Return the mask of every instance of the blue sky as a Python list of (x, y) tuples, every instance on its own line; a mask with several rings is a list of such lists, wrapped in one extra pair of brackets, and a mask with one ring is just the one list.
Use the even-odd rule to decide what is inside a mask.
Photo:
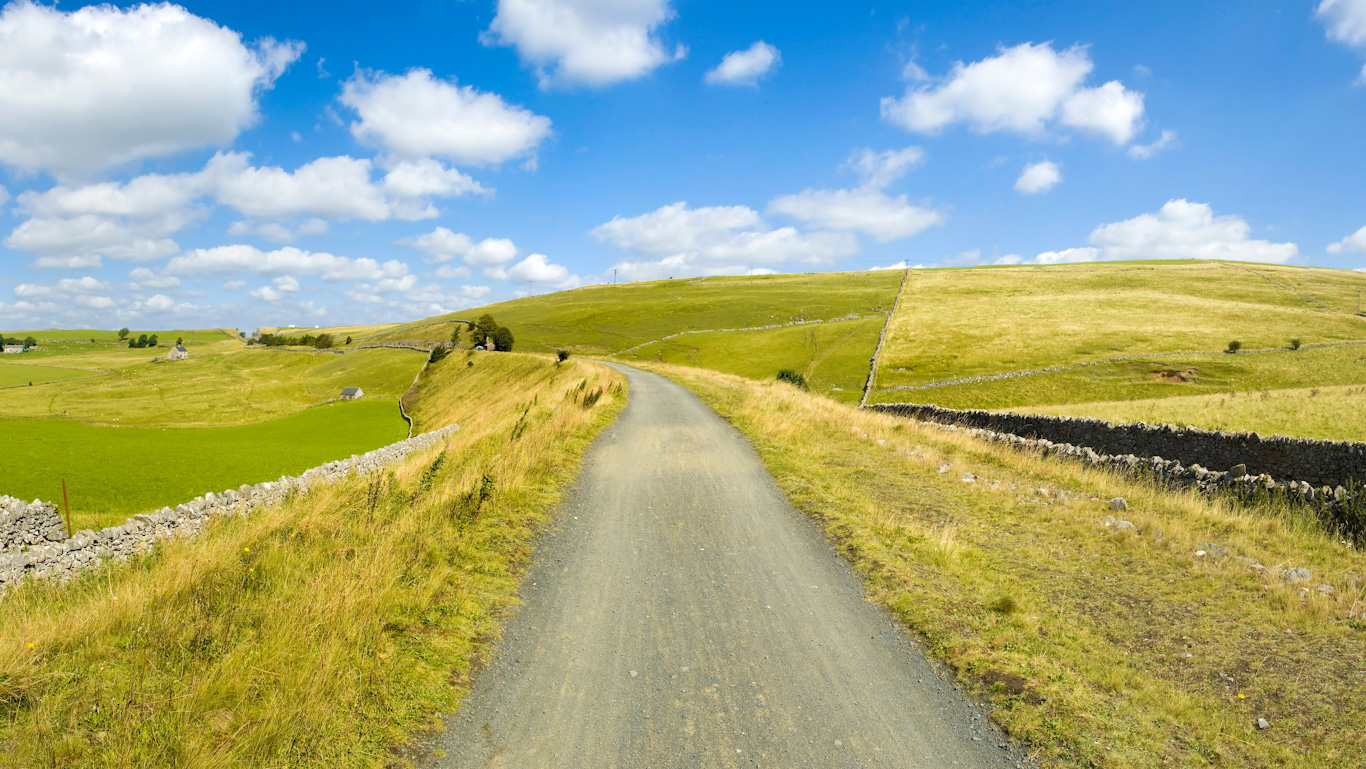
[(5, 328), (323, 325), (411, 319), (526, 294), (620, 279), (889, 267), (1198, 257), (1363, 268), (1366, 259), (1366, 0), (1200, 3), (704, 3), (693, 0), (425, 0), (385, 4), (213, 2), (147, 6), (4, 5), (0, 18), (0, 320)]

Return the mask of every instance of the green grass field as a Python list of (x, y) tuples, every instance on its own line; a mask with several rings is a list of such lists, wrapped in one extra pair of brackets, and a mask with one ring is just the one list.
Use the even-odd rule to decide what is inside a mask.
[(889, 313), (903, 275), (899, 270), (850, 273), (822, 273), (667, 280), (589, 287), (494, 304), (396, 327), (383, 335), (388, 338), (412, 338), (411, 333), (432, 333), (439, 339), (449, 338), (450, 326), (441, 331), (423, 324), (453, 318), (472, 320), (487, 312), (515, 333), (517, 351), (548, 352), (563, 348), (582, 355), (608, 355), (682, 331), (765, 326), (801, 319), (828, 319)]
[(1061, 371), (931, 388), (876, 393), (872, 402), (908, 402), (931, 403), (952, 408), (1022, 409), (1038, 406), (1063, 406), (1114, 401), (1143, 400), (1244, 391), (1366, 384), (1366, 344), (1258, 354), (1152, 357), (1071, 367)]
[[(896, 318), (891, 322), (876, 381), (878, 389), (1105, 359), (1122, 355), (1186, 351), (1219, 351), (1235, 339), (1247, 349), (1283, 347), (1296, 337), (1305, 344), (1366, 339), (1366, 319), (1352, 315), (1356, 291), (1366, 291), (1366, 274), (1349, 271), (1199, 262), (1157, 264), (1120, 263), (1008, 268), (912, 271)], [(1326, 309), (1263, 276), (1297, 287), (1333, 309)], [(1114, 399), (1128, 394), (1100, 392), (1071, 399)], [(881, 399), (909, 399), (888, 392)], [(1014, 404), (980, 402), (983, 407)]]
[(860, 399), (872, 354), (885, 319), (880, 315), (863, 319), (752, 331), (687, 334), (664, 342), (650, 344), (618, 357), (619, 360), (661, 360), (665, 362), (699, 367), (759, 379), (773, 378), (780, 369), (789, 368), (803, 373), (812, 389), (839, 401), (855, 402)]
[[(32, 336), (41, 342), (45, 340), (87, 340), (92, 339), (119, 341), (117, 331), (81, 329), (47, 329), (43, 330), (3, 331), (3, 335), (22, 338)], [(238, 338), (238, 334), (225, 329), (194, 329), (168, 330), (130, 329), (133, 339), (142, 333), (157, 334), (162, 342), (174, 342), (176, 338), (183, 337), (185, 341), (204, 342)]]
[(1030, 407), (1024, 410), (1034, 413), (1074, 416), (1087, 416), (1118, 422), (1142, 421), (1151, 424), (1191, 425), (1205, 429), (1254, 431), (1264, 435), (1284, 435), (1346, 441), (1360, 441), (1366, 438), (1366, 386), (1320, 387), (1195, 395), (1128, 401), (1097, 402), (1076, 406)]
[(59, 381), (95, 375), (91, 372), (76, 369), (39, 365), (28, 365), (16, 363), (0, 362), (0, 387), (26, 386), (30, 383), (36, 384)]
[(330, 404), (266, 422), (217, 428), (130, 428), (94, 427), (66, 420), (0, 421), (0, 440), (9, 446), (22, 446), (22, 460), (7, 464), (2, 492), (23, 499), (61, 500), (61, 480), (66, 477), (75, 528), (97, 528), (115, 524), (134, 514), (181, 503), (205, 493), (295, 474), (307, 468), (383, 446), (406, 437), (407, 427), (393, 401), (363, 401)]
[(338, 395), (343, 387), (362, 386), (368, 398), (397, 398), (407, 389), (425, 361), (423, 354), (407, 350), (371, 349), (340, 354), (243, 347), (239, 342), (221, 342), (202, 355), (195, 349), (188, 360), (171, 363), (150, 363), (148, 350), (126, 350), (138, 354), (129, 361), (118, 349), (54, 359), (67, 363), (94, 363), (118, 356), (124, 364), (101, 375), (55, 387), (14, 388), (0, 404), (0, 419), (69, 419), (87, 424), (152, 427), (202, 427), (234, 425), (276, 419)]

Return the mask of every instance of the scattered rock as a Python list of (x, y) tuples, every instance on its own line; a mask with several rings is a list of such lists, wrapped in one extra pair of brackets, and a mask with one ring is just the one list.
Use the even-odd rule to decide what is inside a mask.
[(1312, 573), (1307, 568), (1301, 567), (1292, 567), (1282, 572), (1281, 579), (1288, 584), (1294, 584), (1308, 582), (1312, 579)]
[(1228, 547), (1214, 543), (1207, 542), (1205, 543), (1200, 543), (1196, 546), (1201, 550), (1204, 551), (1209, 555), (1216, 558), (1224, 558), (1228, 556), (1229, 552)]
[(1241, 463), (1235, 465), (1228, 470), (1229, 474), (1234, 478), (1241, 478), (1247, 476), (1248, 474), (1246, 465)]
[(1325, 584), (1321, 584), (1316, 587), (1317, 592), (1324, 595), (1331, 595), (1336, 591), (1332, 585)]
[(1259, 730), (1265, 730), (1270, 728), (1269, 722), (1264, 718), (1257, 718), (1257, 726)]
[(1137, 527), (1132, 523), (1126, 520), (1116, 520), (1112, 526), (1113, 531), (1117, 533), (1134, 534), (1138, 533)]
[(945, 474), (950, 470), (949, 465), (945, 464), (941, 464), (938, 469), (938, 474)]
[(1128, 504), (1125, 498), (1121, 497), (1116, 497), (1109, 500), (1109, 506), (1111, 510), (1118, 511), (1123, 511), (1128, 509)]
[(963, 472), (961, 479), (964, 483), (975, 483), (977, 479), (977, 476), (970, 472)]

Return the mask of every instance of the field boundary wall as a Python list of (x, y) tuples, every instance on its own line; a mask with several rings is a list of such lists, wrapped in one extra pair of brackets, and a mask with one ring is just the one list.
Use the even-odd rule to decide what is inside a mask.
[(958, 410), (919, 404), (875, 404), (867, 408), (918, 420), (958, 425), (1031, 439), (1088, 448), (1098, 454), (1175, 460), (1185, 465), (1220, 471), (1239, 470), (1238, 475), (1261, 475), (1310, 483), (1314, 487), (1332, 487), (1366, 483), (1366, 443), (1308, 439), (1279, 436), (1263, 437), (1256, 433), (1213, 431), (1192, 427), (1138, 423), (1112, 423), (1092, 418), (1036, 415), (978, 410)]
[(56, 578), (66, 582), (80, 571), (110, 560), (124, 560), (135, 553), (148, 550), (160, 539), (198, 535), (213, 517), (246, 514), (261, 506), (279, 502), (292, 493), (303, 493), (316, 484), (338, 481), (351, 474), (378, 471), (416, 451), (440, 443), (460, 427), (453, 425), (416, 436), (350, 458), (329, 462), (296, 475), (216, 493), (211, 492), (174, 508), (166, 507), (152, 513), (135, 515), (124, 523), (97, 531), (83, 530), (68, 538), (65, 526), (54, 505), (35, 500), (31, 503), (0, 495), (0, 595), (26, 578)]

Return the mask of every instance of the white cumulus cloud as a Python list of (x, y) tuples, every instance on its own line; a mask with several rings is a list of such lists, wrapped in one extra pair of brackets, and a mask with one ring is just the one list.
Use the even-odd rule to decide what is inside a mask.
[(1061, 171), (1058, 165), (1048, 160), (1026, 165), (1016, 182), (1014, 186), (1015, 190), (1024, 194), (1037, 194), (1048, 191), (1062, 181)]
[(1172, 130), (1163, 130), (1157, 140), (1145, 145), (1136, 144), (1130, 146), (1127, 151), (1129, 156), (1138, 159), (1149, 159), (1154, 157), (1162, 151), (1177, 146), (1178, 142), (1177, 133)]
[(721, 206), (690, 209), (685, 202), (678, 202), (636, 217), (626, 218), (618, 216), (590, 231), (595, 238), (627, 251), (645, 260), (619, 262), (616, 267), (627, 280), (662, 277), (744, 273), (752, 269), (798, 264), (819, 265), (857, 253), (859, 248), (857, 238), (850, 233), (838, 232), (804, 233), (792, 227), (771, 229), (756, 211), (744, 206)]
[(768, 212), (789, 216), (810, 225), (825, 229), (864, 233), (880, 243), (912, 236), (930, 227), (944, 223), (946, 217), (942, 212), (909, 204), (906, 195), (892, 197), (879, 189), (866, 186), (853, 189), (808, 189), (796, 194), (777, 197), (768, 206)]
[(287, 246), (268, 253), (249, 245), (230, 245), (185, 252), (170, 259), (164, 271), (168, 275), (200, 277), (205, 276), (228, 276), (242, 273), (284, 276), (313, 276), (329, 281), (377, 281), (389, 278), (403, 278), (409, 274), (409, 266), (397, 260), (388, 260), (382, 263), (370, 258), (351, 258), (320, 252), (311, 252)]
[(1327, 248), (1327, 252), (1336, 254), (1341, 253), (1355, 252), (1366, 253), (1366, 226), (1365, 226), (1340, 241), (1330, 244)]
[(756, 42), (747, 49), (727, 53), (719, 64), (705, 75), (705, 81), (710, 84), (745, 86), (753, 86), (764, 76), (781, 63), (781, 55), (777, 48), (761, 40)]
[[(1322, 0), (1316, 10), (1316, 15), (1324, 22), (1329, 38), (1366, 52), (1366, 0)], [(1366, 83), (1366, 66), (1362, 66), (1361, 81)]]
[(947, 76), (936, 82), (913, 81), (903, 96), (882, 98), (882, 117), (911, 131), (931, 133), (960, 122), (982, 133), (1009, 131), (1037, 137), (1045, 135), (1050, 128), (1064, 126), (1104, 136), (1120, 146), (1129, 142), (1144, 123), (1143, 95), (1113, 80), (1095, 88), (1083, 85), (1094, 66), (1086, 48), (1077, 46), (1056, 52), (1049, 43), (1037, 44), (1026, 43), (997, 51), (998, 55), (968, 64), (957, 62)]
[(1250, 226), (1242, 217), (1234, 215), (1215, 215), (1210, 205), (1178, 199), (1169, 201), (1158, 212), (1100, 226), (1094, 229), (1088, 239), (1090, 246), (1040, 253), (1034, 261), (1044, 264), (1105, 260), (1166, 259), (1212, 259), (1256, 262), (1283, 263), (1299, 254), (1295, 243), (1279, 243), (1249, 238)]
[(257, 99), (303, 51), (303, 45), (263, 39), (252, 47), (243, 43), (240, 34), (171, 4), (145, 4), (123, 9), (110, 5), (92, 5), (69, 12), (23, 0), (6, 5), (0, 15), (0, 163), (30, 171), (43, 170), (66, 176), (86, 175), (122, 163), (171, 154), (197, 147), (228, 144), (257, 120)]
[(671, 52), (656, 35), (656, 30), (674, 16), (668, 0), (498, 0), (496, 17), (483, 37), (485, 44), (514, 46), (523, 62), (535, 67), (542, 88), (554, 85), (576, 85), (601, 86), (642, 77), (662, 65), (683, 57), (687, 51), (680, 45)]
[(340, 100), (360, 117), (349, 126), (356, 140), (403, 158), (443, 157), (469, 165), (498, 164), (517, 157), (532, 156), (537, 148), (551, 133), (551, 121), (522, 107), (508, 104), (498, 95), (434, 77), (427, 69), (413, 69), (404, 75), (358, 72), (345, 83)]

